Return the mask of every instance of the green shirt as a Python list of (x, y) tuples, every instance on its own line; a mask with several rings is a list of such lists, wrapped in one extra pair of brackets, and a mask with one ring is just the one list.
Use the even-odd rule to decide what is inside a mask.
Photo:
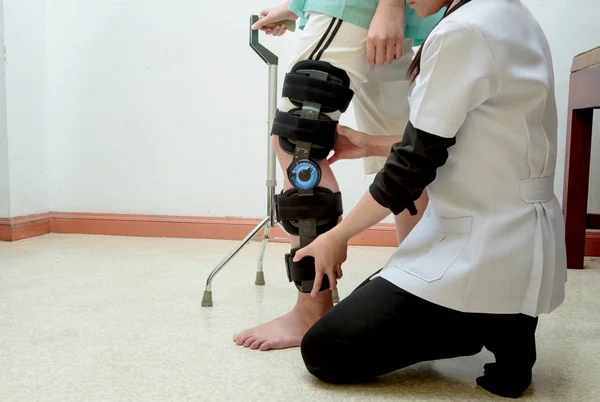
[[(299, 18), (299, 28), (303, 29), (306, 24), (306, 20), (305, 13), (310, 11), (324, 14), (341, 19), (358, 26), (368, 29), (372, 18), (380, 0), (290, 0), (289, 5), (289, 10), (295, 13)], [(424, 18), (419, 17), (415, 11), (406, 4), (405, 13), (405, 38), (414, 39), (414, 46), (420, 46), (443, 15), (444, 10), (441, 10), (438, 14)]]

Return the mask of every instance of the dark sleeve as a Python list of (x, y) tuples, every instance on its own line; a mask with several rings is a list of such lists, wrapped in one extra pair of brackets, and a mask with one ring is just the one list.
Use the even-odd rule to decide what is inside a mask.
[(369, 188), (370, 193), (377, 202), (397, 215), (407, 208), (412, 215), (418, 214), (414, 203), (421, 195), (424, 189), (435, 179), (437, 169), (446, 163), (448, 156), (448, 148), (456, 143), (455, 137), (447, 138), (434, 135), (415, 128), (409, 120), (402, 141), (393, 145), (391, 149), (391, 153), (387, 159), (383, 169), (378, 173)]

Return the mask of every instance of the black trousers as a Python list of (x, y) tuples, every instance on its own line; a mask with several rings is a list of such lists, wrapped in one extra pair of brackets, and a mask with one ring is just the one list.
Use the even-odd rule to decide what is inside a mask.
[(494, 354), (497, 362), (486, 365), (486, 375), (478, 379), (478, 383), (490, 391), (504, 396), (517, 397), (530, 385), (532, 368), (536, 360), (535, 334), (538, 319), (520, 314), (502, 315), (463, 313), (433, 304), (408, 293), (382, 278), (368, 279), (318, 321), (306, 334), (301, 345), (302, 357), (309, 372), (324, 382), (339, 384), (366, 382), (380, 376), (420, 362), (475, 355), (484, 347)]

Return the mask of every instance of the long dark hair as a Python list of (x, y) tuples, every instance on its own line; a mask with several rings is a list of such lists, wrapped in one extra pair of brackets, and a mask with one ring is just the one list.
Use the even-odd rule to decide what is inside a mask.
[[(420, 72), (420, 68), (422, 53), (423, 45), (421, 45), (409, 67), (408, 72), (408, 77), (413, 83)], [(440, 23), (446, 17), (454, 12), (458, 9), (471, 1), (472, 0), (461, 0), (454, 8), (450, 9), (453, 0), (448, 0), (447, 8), (443, 16), (440, 20), (436, 25)], [(428, 39), (426, 38), (424, 42)]]

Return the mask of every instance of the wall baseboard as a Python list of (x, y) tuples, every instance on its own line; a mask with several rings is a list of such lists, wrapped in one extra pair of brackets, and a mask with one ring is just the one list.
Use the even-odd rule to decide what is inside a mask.
[[(185, 217), (175, 216), (69, 213), (51, 212), (51, 213), (8, 219), (0, 219), (0, 241), (16, 241), (51, 233), (152, 237), (241, 240), (262, 220), (256, 219), (229, 217), (222, 218), (214, 217)], [(394, 224), (377, 224), (351, 240), (350, 245), (363, 246), (396, 247), (398, 243)], [(585, 255), (600, 257), (600, 231), (589, 230), (586, 237)], [(287, 234), (277, 226), (271, 230), (270, 237), (287, 238)], [(262, 229), (256, 236), (262, 236)]]
[[(206, 239), (241, 240), (245, 237), (260, 223), (261, 219), (255, 219), (231, 217), (220, 218), (206, 217), (188, 217), (141, 215), (125, 215), (70, 213), (52, 213), (52, 232), (57, 233), (84, 234), (96, 234), (126, 236), (151, 237), (189, 238)], [(378, 224), (352, 239), (350, 244), (354, 245), (371, 246), (394, 247), (398, 244), (394, 224)], [(287, 238), (287, 234), (277, 226), (271, 229), (270, 237), (281, 238)], [(262, 236), (264, 231), (260, 230), (256, 237)]]
[(588, 230), (586, 235), (585, 248), (585, 255), (588, 256), (600, 257), (600, 230)]
[(39, 236), (50, 233), (51, 231), (51, 213), (46, 213), (14, 218), (0, 218), (0, 241), (16, 241)]
[[(262, 220), (256, 219), (229, 217), (222, 218), (214, 217), (188, 217), (170, 216), (72, 213), (50, 212), (52, 213), (8, 219), (0, 219), (0, 241), (15, 241), (51, 233), (152, 237), (241, 240)], [(391, 247), (395, 247), (398, 243), (394, 224), (378, 224), (350, 240), (350, 245)], [(270, 238), (287, 238), (287, 234), (277, 226), (271, 229)], [(256, 237), (262, 236), (265, 231), (261, 230)], [(279, 240), (283, 242), (288, 240)]]

